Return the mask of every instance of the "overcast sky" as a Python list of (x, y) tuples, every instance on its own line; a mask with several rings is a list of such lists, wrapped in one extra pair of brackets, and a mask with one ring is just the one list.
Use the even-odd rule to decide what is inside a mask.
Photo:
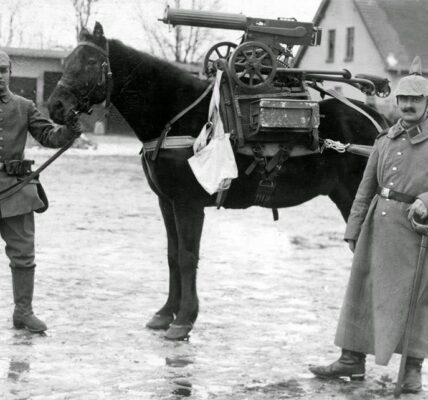
[[(70, 0), (0, 0), (0, 14), (1, 18), (0, 31), (0, 43), (3, 43), (8, 33), (8, 17), (11, 7), (18, 2), (23, 1), (24, 7), (20, 10), (17, 28), (15, 32), (14, 46), (31, 47), (52, 47), (56, 45), (67, 47), (75, 46), (74, 15)], [(125, 43), (140, 49), (147, 50), (147, 45), (141, 25), (141, 18), (150, 23), (162, 29), (166, 28), (162, 22), (156, 22), (157, 18), (161, 18), (167, 2), (163, 0), (98, 0), (94, 14), (89, 23), (91, 29), (95, 20), (101, 21), (107, 37), (120, 39)], [(217, 11), (236, 13), (242, 13), (249, 17), (258, 17), (273, 18), (282, 17), (289, 18), (294, 17), (301, 21), (311, 21), (321, 0), (221, 0), (221, 8)], [(213, 0), (206, 0), (207, 8)], [(236, 32), (231, 33), (237, 38), (240, 34)], [(143, 11), (143, 16), (140, 15), (139, 9)], [(184, 4), (186, 0), (181, 0)], [(171, 6), (174, 1), (170, 1)]]

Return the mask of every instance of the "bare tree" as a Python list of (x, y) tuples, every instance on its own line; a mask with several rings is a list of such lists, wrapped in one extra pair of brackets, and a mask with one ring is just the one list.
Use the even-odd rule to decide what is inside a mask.
[(1, 3), (0, 10), (0, 14), (2, 18), (2, 24), (1, 28), (5, 34), (4, 37), (1, 36), (2, 30), (0, 30), (0, 45), (8, 47), (12, 45), (17, 38), (22, 40), (23, 30), (23, 24), (19, 21), (22, 10), (26, 3), (26, 0), (18, 0), (14, 1), (6, 1)]
[(75, 23), (76, 37), (78, 40), (79, 33), (83, 27), (87, 27), (89, 19), (92, 15), (93, 11), (93, 6), (100, 0), (71, 0), (75, 13), (76, 21)]
[[(168, 31), (167, 26), (163, 26), (157, 21), (152, 23), (143, 9), (139, 1), (137, 9), (137, 17), (143, 29), (147, 36), (149, 48), (153, 54), (178, 62), (185, 63), (192, 63), (199, 62), (202, 58), (208, 47), (215, 43), (210, 42), (208, 45), (208, 37), (212, 41), (213, 36), (212, 32), (205, 28), (177, 26), (174, 29), (174, 34)], [(173, 0), (173, 8), (183, 8), (208, 11), (217, 10), (220, 6), (222, 0)], [(168, 4), (165, 1), (164, 6)]]

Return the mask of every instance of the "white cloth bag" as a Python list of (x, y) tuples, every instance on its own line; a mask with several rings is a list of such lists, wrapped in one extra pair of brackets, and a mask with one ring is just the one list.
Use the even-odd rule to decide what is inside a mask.
[(196, 178), (203, 188), (211, 195), (219, 191), (224, 190), (229, 188), (232, 180), (238, 176), (238, 172), (234, 154), (229, 138), (230, 134), (224, 132), (224, 127), (221, 119), (219, 110), (220, 94), (219, 88), (222, 72), (218, 70), (209, 109), (208, 121), (202, 129), (193, 146), (194, 154), (188, 161), (193, 172)]

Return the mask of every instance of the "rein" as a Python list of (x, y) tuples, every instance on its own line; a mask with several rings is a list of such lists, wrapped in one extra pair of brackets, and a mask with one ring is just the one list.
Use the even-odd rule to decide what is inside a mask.
[(62, 154), (71, 147), (74, 142), (74, 139), (72, 139), (52, 156), (47, 160), (38, 168), (23, 179), (23, 180), (16, 183), (1, 191), (0, 192), (0, 201), (8, 198), (20, 190), (26, 185), (33, 179), (38, 178), (38, 175), (45, 169)]

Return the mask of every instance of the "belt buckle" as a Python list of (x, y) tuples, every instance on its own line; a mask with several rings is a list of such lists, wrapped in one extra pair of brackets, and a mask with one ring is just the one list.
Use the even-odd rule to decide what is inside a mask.
[(390, 188), (382, 187), (381, 192), (381, 196), (387, 199), (389, 198), (390, 192), (392, 190), (388, 189)]

